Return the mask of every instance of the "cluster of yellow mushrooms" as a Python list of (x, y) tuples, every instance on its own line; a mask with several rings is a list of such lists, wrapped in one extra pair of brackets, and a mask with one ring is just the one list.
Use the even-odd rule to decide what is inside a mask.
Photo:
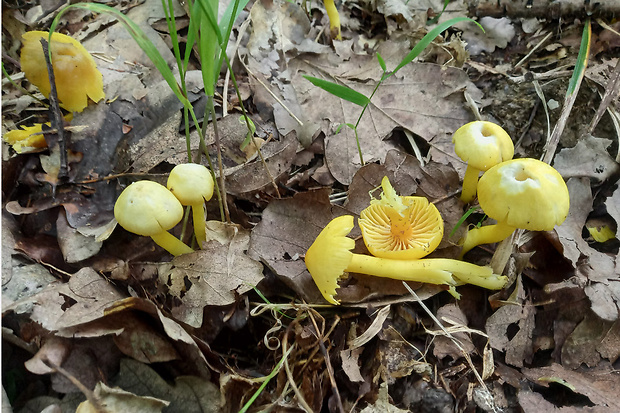
[(214, 182), (210, 171), (203, 165), (192, 163), (176, 165), (168, 176), (167, 187), (155, 182), (143, 180), (135, 182), (125, 188), (115, 203), (114, 212), (115, 218), (122, 227), (128, 231), (143, 236), (149, 236), (159, 245), (175, 256), (187, 253), (194, 252), (189, 246), (167, 231), (178, 224), (183, 217), (183, 206), (191, 206), (193, 214), (194, 232), (199, 247), (206, 241), (206, 230), (205, 226), (206, 218), (204, 206), (206, 201), (210, 200), (213, 194)]
[[(326, 226), (306, 253), (305, 261), (308, 269), (324, 298), (332, 304), (340, 304), (335, 298), (338, 282), (345, 273), (351, 272), (408, 281), (447, 285), (449, 292), (458, 298), (455, 287), (467, 283), (494, 290), (501, 289), (507, 281), (506, 277), (494, 273), (490, 267), (476, 265), (459, 260), (439, 258), (424, 258), (438, 246), (443, 236), (443, 220), (437, 208), (425, 198), (413, 196), (398, 196), (385, 176), (381, 186), (383, 191), (379, 199), (371, 199), (370, 206), (362, 211), (358, 221), (366, 247), (372, 255), (354, 254), (355, 241), (347, 236), (354, 226), (354, 216), (346, 215), (335, 218)], [(511, 139), (501, 127), (490, 122), (478, 121), (463, 126), (452, 136), (456, 152), (468, 165), (463, 184), (462, 199), (469, 204), (477, 195), (482, 210), (498, 223), (469, 230), (462, 241), (461, 257), (476, 245), (498, 242), (509, 236), (517, 228), (540, 231), (550, 230), (564, 221), (568, 213), (569, 201), (568, 189), (559, 173), (546, 163), (528, 158), (512, 160), (514, 149)], [(481, 171), (485, 172), (479, 182), (478, 177)]]

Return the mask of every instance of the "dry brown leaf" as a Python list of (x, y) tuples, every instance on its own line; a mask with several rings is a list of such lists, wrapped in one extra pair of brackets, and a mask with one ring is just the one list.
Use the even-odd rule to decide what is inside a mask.
[(505, 357), (506, 363), (522, 368), (524, 364), (531, 362), (534, 354), (532, 340), (535, 324), (535, 319), (536, 309), (532, 304), (530, 300), (526, 300), (521, 282), (517, 282), (517, 301), (513, 303), (508, 303), (497, 309), (495, 313), (488, 318), (486, 324), (486, 331), (488, 335), (491, 346), (496, 349), (506, 353)]
[[(434, 136), (442, 134), (451, 134), (459, 127), (472, 120), (469, 112), (465, 109), (464, 100), (460, 92), (473, 87), (462, 70), (453, 68), (443, 68), (439, 65), (416, 63), (408, 65), (380, 86), (358, 127), (358, 133), (365, 162), (384, 159), (388, 151), (397, 147), (386, 139), (393, 130), (398, 127), (409, 130), (429, 142)], [(300, 57), (291, 63), (294, 72), (293, 81), (303, 113), (312, 121), (318, 123), (330, 121), (323, 129), (326, 134), (326, 162), (335, 178), (345, 184), (350, 184), (352, 176), (361, 167), (354, 133), (350, 128), (344, 127), (336, 134), (337, 126), (345, 122), (354, 123), (359, 115), (361, 107), (343, 101), (312, 85), (301, 75), (309, 75), (333, 81), (331, 68), (317, 69), (315, 65), (305, 61)], [(350, 78), (348, 73), (342, 73), (338, 79), (341, 83), (369, 96), (374, 86), (374, 82), (370, 83)], [(408, 52), (403, 49), (403, 56)]]
[[(132, 393), (116, 388), (109, 387), (100, 381), (95, 387), (94, 394), (95, 399), (103, 406), (113, 412), (135, 413), (148, 412), (161, 412), (163, 408), (168, 406), (169, 402), (151, 397), (138, 396)], [(98, 413), (101, 411), (89, 401), (85, 401), (78, 406), (76, 413)]]
[[(160, 264), (159, 277), (162, 284), (170, 286), (169, 293), (180, 299), (181, 304), (172, 308), (172, 314), (178, 319), (195, 327), (201, 327), (203, 319), (203, 308), (208, 305), (213, 306), (220, 306), (230, 304), (235, 302), (237, 294), (242, 294), (256, 286), (263, 278), (262, 265), (258, 262), (246, 255), (250, 239), (249, 231), (235, 226), (235, 230), (225, 244), (215, 241), (205, 243), (202, 250), (176, 257), (169, 263)], [(186, 280), (192, 285), (184, 292)]]
[(524, 368), (522, 372), (531, 382), (546, 387), (550, 381), (561, 381), (574, 392), (588, 397), (593, 404), (609, 412), (620, 410), (620, 403), (616, 395), (620, 392), (620, 382), (615, 371), (611, 366), (607, 365), (594, 369), (581, 369), (576, 371), (570, 370), (558, 364), (552, 364), (551, 366), (538, 368)]
[(620, 355), (620, 348), (618, 344), (620, 341), (620, 321), (606, 321), (589, 312), (568, 337), (564, 343), (561, 350), (562, 364), (567, 367), (572, 368), (576, 368), (584, 364), (590, 367), (594, 367), (598, 365), (602, 357), (607, 359), (613, 364)]
[(593, 311), (603, 319), (612, 321), (618, 319), (618, 307), (616, 303), (620, 303), (620, 278), (615, 270), (616, 264), (612, 256), (598, 251), (589, 246), (587, 242), (582, 238), (582, 230), (589, 214), (592, 209), (592, 196), (589, 178), (570, 178), (567, 183), (569, 191), (571, 204), (567, 219), (562, 225), (556, 228), (560, 241), (564, 249), (564, 256), (572, 262), (578, 274), (590, 282), (584, 289), (591, 301)]
[(591, 135), (587, 135), (580, 139), (575, 147), (562, 149), (555, 155), (553, 166), (566, 179), (573, 177), (585, 177), (589, 178), (594, 182), (603, 182), (620, 172), (620, 166), (609, 154), (607, 150), (613, 141), (606, 139), (596, 138)]
[[(435, 336), (434, 343), (433, 354), (440, 359), (450, 356), (455, 361), (465, 356), (464, 353), (471, 354), (475, 352), (476, 348), (473, 343), (470, 334), (466, 332), (451, 332), (452, 337), (458, 341), (460, 349), (456, 344), (452, 338), (440, 333)], [(467, 327), (468, 323), (467, 317), (464, 313), (456, 304), (452, 303), (443, 306), (437, 310), (437, 317), (445, 326), (449, 331), (456, 327), (462, 326)]]

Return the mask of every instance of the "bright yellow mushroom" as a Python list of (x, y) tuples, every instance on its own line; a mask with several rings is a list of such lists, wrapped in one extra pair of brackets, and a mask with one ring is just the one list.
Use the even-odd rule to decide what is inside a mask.
[(119, 224), (128, 231), (143, 236), (149, 236), (160, 246), (175, 256), (193, 252), (191, 248), (167, 231), (172, 228), (180, 222), (183, 216), (183, 207), (176, 197), (164, 186), (152, 181), (137, 181), (125, 188), (117, 200), (114, 207), (114, 215)]
[(455, 146), (455, 152), (461, 159), (467, 163), (467, 167), (464, 179), (461, 200), (466, 203), (470, 203), (475, 198), (479, 174), (500, 163), (511, 159), (514, 155), (514, 146), (512, 140), (505, 130), (498, 125), (487, 121), (473, 121), (459, 128), (452, 137), (452, 141)]
[(168, 190), (179, 200), (182, 205), (187, 205), (191, 206), (193, 214), (194, 232), (198, 244), (202, 249), (202, 243), (206, 242), (206, 214), (204, 208), (204, 203), (212, 198), (214, 187), (214, 182), (210, 172), (204, 165), (193, 163), (175, 165), (170, 174), (167, 183)]
[(539, 160), (527, 158), (522, 158), (503, 162), (490, 169), (482, 176), (478, 185), (478, 199), (481, 207), (487, 216), (496, 220), (497, 224), (484, 226), (468, 231), (463, 241), (462, 256), (477, 245), (499, 242), (508, 237), (518, 228), (534, 231), (549, 231), (566, 220), (569, 210), (569, 195), (567, 187), (562, 177), (553, 167)]
[(449, 291), (458, 298), (454, 287), (465, 282), (491, 289), (501, 289), (506, 282), (506, 277), (495, 275), (490, 267), (482, 267), (466, 262), (449, 259), (440, 259), (398, 260), (351, 253), (355, 245), (354, 240), (347, 237), (353, 226), (353, 216), (343, 215), (332, 220), (322, 231), (308, 250), (305, 257), (305, 263), (317, 286), (326, 300), (335, 305), (340, 304), (335, 298), (338, 281), (345, 272), (351, 272), (406, 281), (411, 281), (445, 285), (449, 286)]
[(358, 222), (361, 229), (364, 241), (370, 253), (377, 257), (397, 259), (416, 259), (424, 257), (436, 249), (443, 237), (443, 220), (437, 208), (424, 197), (408, 196), (404, 197), (398, 196), (386, 176), (382, 181), (382, 187), (383, 191), (379, 199), (371, 199), (370, 206), (362, 211)]
[[(95, 102), (104, 98), (102, 74), (98, 71), (94, 59), (78, 41), (66, 35), (59, 33), (53, 33), (51, 42), (52, 60), (58, 97), (62, 107), (70, 111), (80, 112), (88, 105), (88, 98)], [(22, 69), (27, 79), (39, 89), (44, 96), (49, 97), (51, 89), (47, 68), (40, 39), (48, 39), (49, 32), (37, 31), (30, 31), (23, 35), (23, 44), (20, 61)]]
[[(47, 147), (47, 143), (42, 132), (42, 126), (44, 125), (39, 123), (32, 126), (27, 126), (22, 129), (17, 129), (6, 132), (3, 136), (3, 139), (12, 146), (15, 151), (20, 154), (32, 152)], [(49, 127), (50, 123), (45, 124)]]

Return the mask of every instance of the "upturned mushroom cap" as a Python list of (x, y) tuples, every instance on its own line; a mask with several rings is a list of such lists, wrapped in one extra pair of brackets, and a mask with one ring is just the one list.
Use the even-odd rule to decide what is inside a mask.
[[(61, 106), (70, 111), (80, 112), (88, 105), (88, 98), (96, 102), (104, 98), (102, 74), (98, 71), (94, 59), (82, 45), (74, 39), (61, 33), (53, 33), (50, 47), (52, 51), (52, 59), (58, 96)], [(45, 59), (40, 41), (41, 37), (47, 40), (49, 33), (41, 31), (30, 31), (23, 35), (23, 44), (20, 61), (22, 69), (27, 79), (38, 88), (44, 96), (49, 97), (51, 89)]]
[(486, 214), (499, 222), (503, 222), (514, 227), (536, 231), (548, 231), (561, 224), (566, 219), (569, 209), (569, 194), (566, 184), (561, 176), (553, 167), (539, 160), (527, 158), (522, 158), (501, 163), (490, 169), (481, 177), (478, 186), (478, 197), (480, 205)]
[(371, 254), (377, 257), (397, 259), (417, 259), (427, 255), (437, 248), (443, 236), (443, 219), (434, 204), (429, 203), (426, 198), (411, 196), (403, 197), (396, 194), (387, 177), (384, 177), (382, 181), (383, 192), (380, 199), (371, 201), (371, 205), (362, 211), (358, 221), (366, 246)]
[(347, 236), (353, 228), (354, 224), (353, 216), (349, 215), (343, 215), (332, 220), (321, 232), (307, 251), (305, 257), (305, 263), (315, 283), (326, 300), (335, 305), (339, 305), (338, 301), (334, 299), (338, 285), (338, 281), (342, 276), (351, 261), (353, 254), (351, 250), (355, 248), (355, 241)]
[(128, 231), (142, 236), (152, 236), (172, 228), (179, 223), (183, 216), (183, 207), (176, 197), (162, 185), (151, 181), (137, 181), (128, 186), (117, 199), (114, 209), (114, 215), (119, 224)]
[(214, 184), (212, 176), (208, 169), (204, 165), (193, 163), (186, 163), (175, 166), (170, 173), (167, 183), (168, 188), (183, 205), (188, 205), (201, 204), (206, 201), (210, 200), (213, 194)]
[(514, 146), (510, 137), (506, 131), (498, 125), (487, 121), (473, 121), (459, 128), (452, 137), (452, 141), (455, 146), (455, 151), (458, 156), (469, 165), (479, 170), (484, 171), (501, 162), (512, 159), (514, 155)]

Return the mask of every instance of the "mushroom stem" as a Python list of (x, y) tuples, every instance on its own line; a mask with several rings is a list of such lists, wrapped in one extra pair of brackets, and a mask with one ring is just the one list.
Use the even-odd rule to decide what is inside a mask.
[(506, 281), (506, 277), (495, 275), (490, 267), (484, 267), (461, 261), (450, 259), (437, 258), (414, 260), (394, 260), (358, 254), (352, 254), (351, 262), (347, 267), (346, 271), (406, 281), (412, 281), (453, 286), (460, 284), (458, 281), (496, 290), (502, 288)]
[(151, 236), (154, 242), (175, 256), (193, 252), (191, 248), (168, 232), (167, 231), (163, 231), (159, 233)]
[(206, 240), (206, 230), (205, 226), (206, 220), (206, 214), (204, 208), (204, 203), (199, 204), (195, 204), (191, 205), (192, 210), (193, 214), (194, 234), (198, 243), (198, 247), (202, 249), (202, 245)]
[(460, 259), (470, 250), (479, 245), (500, 242), (512, 234), (516, 228), (516, 227), (509, 225), (504, 222), (498, 222), (497, 224), (480, 227), (468, 231), (462, 243), (463, 247), (459, 259)]
[(462, 186), (462, 191), (460, 199), (465, 203), (468, 204), (472, 202), (476, 196), (478, 180), (481, 170), (474, 167), (468, 164), (465, 174)]
[(330, 30), (335, 40), (342, 40), (341, 32), (340, 19), (338, 11), (335, 5), (334, 0), (324, 0), (324, 4), (330, 23)]

